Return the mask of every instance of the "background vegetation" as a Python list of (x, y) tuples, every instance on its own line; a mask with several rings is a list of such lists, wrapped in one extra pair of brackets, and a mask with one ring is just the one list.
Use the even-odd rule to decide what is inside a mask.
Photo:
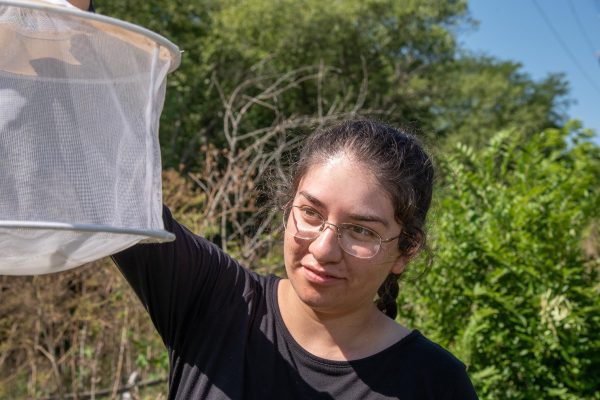
[[(266, 273), (281, 273), (278, 232), (270, 228), (280, 218), (274, 213), (258, 213), (265, 199), (255, 190), (268, 179), (267, 171), (281, 175), (305, 134), (321, 124), (356, 116), (371, 116), (419, 131), (437, 158), (439, 182), (429, 230), (434, 263), (424, 276), (425, 262), (417, 259), (402, 281), (399, 320), (421, 330), (464, 360), (482, 399), (597, 399), (600, 333), (598, 224), (600, 159), (599, 148), (588, 140), (590, 133), (564, 117), (568, 88), (561, 75), (552, 75), (534, 82), (516, 63), (465, 53), (455, 42), (458, 31), (473, 28), (465, 0), (347, 0), (343, 1), (291, 0), (118, 1), (104, 0), (97, 3), (98, 12), (141, 24), (168, 37), (184, 50), (182, 67), (171, 76), (161, 126), (164, 173), (164, 200), (193, 231), (202, 232), (253, 269)], [(102, 260), (73, 271), (49, 276), (0, 278), (0, 398), (116, 398), (129, 383), (143, 383), (127, 393), (134, 398), (165, 398), (168, 361), (161, 343), (138, 301), (109, 260)]]

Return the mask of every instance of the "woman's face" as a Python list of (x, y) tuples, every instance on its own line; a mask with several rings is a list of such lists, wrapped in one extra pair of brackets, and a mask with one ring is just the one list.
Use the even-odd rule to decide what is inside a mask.
[[(335, 228), (327, 227), (315, 240), (298, 239), (290, 234), (285, 234), (284, 245), (284, 256), (287, 275), (295, 292), (302, 302), (319, 312), (328, 313), (341, 313), (352, 312), (365, 307), (373, 307), (373, 299), (379, 287), (390, 272), (401, 273), (406, 261), (397, 248), (397, 240), (382, 244), (380, 250), (374, 257), (367, 259), (358, 258), (343, 251), (338, 241)], [(394, 209), (387, 194), (368, 170), (343, 154), (332, 158), (327, 163), (312, 166), (300, 182), (293, 205), (311, 208), (326, 220), (334, 224), (353, 223), (372, 229), (385, 239), (399, 235), (401, 228), (394, 218)]]

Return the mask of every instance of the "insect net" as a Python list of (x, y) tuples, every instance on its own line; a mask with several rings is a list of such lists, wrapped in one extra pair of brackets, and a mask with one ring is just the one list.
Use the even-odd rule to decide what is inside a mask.
[(158, 137), (159, 118), (163, 107), (167, 74), (178, 66), (181, 57), (177, 47), (159, 35), (140, 27), (111, 18), (81, 11), (63, 0), (42, 1), (0, 1), (0, 274), (21, 275), (49, 273), (69, 269), (114, 253), (140, 242), (156, 242), (174, 240), (173, 235), (165, 231), (162, 222), (161, 165)]

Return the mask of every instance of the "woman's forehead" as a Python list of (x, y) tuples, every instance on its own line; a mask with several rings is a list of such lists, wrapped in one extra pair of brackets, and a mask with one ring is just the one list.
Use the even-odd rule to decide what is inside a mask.
[(345, 213), (370, 214), (393, 217), (394, 211), (388, 192), (383, 189), (371, 171), (361, 163), (342, 155), (329, 158), (324, 162), (311, 166), (301, 180), (296, 195), (316, 205), (326, 208), (342, 209)]
[(319, 178), (334, 181), (341, 179), (346, 179), (350, 180), (374, 187), (379, 185), (375, 175), (362, 163), (355, 158), (342, 153), (329, 156), (325, 159), (310, 166), (301, 180), (301, 183)]

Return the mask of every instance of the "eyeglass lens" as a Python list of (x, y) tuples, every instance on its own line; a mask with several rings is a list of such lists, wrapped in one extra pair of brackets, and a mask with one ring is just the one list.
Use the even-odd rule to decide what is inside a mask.
[(287, 231), (295, 237), (309, 240), (316, 239), (325, 229), (330, 228), (335, 230), (340, 245), (343, 250), (348, 253), (359, 258), (370, 258), (377, 254), (380, 247), (381, 239), (376, 233), (364, 227), (357, 225), (348, 223), (337, 225), (332, 224), (324, 220), (321, 216), (314, 212), (308, 211), (299, 207), (293, 206), (290, 211), (286, 212), (284, 216), (284, 225)]

